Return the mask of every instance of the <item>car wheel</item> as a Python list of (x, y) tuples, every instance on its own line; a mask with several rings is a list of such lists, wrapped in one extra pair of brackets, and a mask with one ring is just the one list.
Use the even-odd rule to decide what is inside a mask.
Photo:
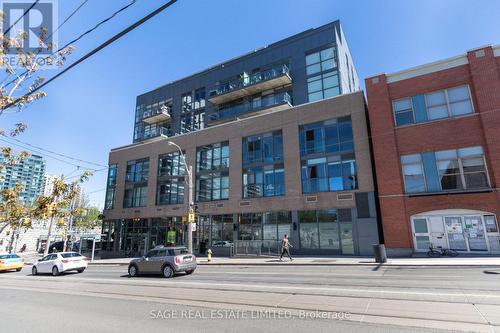
[(78, 273), (80, 273), (84, 272), (85, 269), (81, 269), (77, 270)]
[(162, 272), (164, 277), (167, 278), (171, 278), (174, 274), (174, 272), (172, 268), (168, 265), (167, 265), (163, 267)]
[(193, 273), (195, 271), (193, 270), (188, 270), (184, 272), (187, 274), (185, 275), (189, 275)]
[(59, 271), (57, 267), (58, 266), (54, 266), (52, 269), (52, 274), (53, 276), (57, 276), (59, 275)]
[(37, 273), (37, 269), (34, 265), (32, 268), (32, 275), (35, 276), (36, 276), (38, 272)]
[(136, 266), (134, 265), (133, 265), (129, 267), (128, 272), (130, 277), (134, 277), (138, 275), (138, 270)]

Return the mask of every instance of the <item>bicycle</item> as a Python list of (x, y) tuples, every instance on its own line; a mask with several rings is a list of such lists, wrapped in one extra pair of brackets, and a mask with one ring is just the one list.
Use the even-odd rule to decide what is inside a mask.
[(431, 246), (428, 248), (430, 249), (427, 253), (428, 256), (432, 258), (436, 258), (444, 256), (456, 257), (459, 255), (457, 251), (449, 249), (447, 249), (439, 248), (435, 249)]

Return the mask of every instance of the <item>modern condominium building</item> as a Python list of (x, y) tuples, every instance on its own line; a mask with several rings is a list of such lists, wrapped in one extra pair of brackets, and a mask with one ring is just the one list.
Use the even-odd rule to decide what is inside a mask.
[(296, 253), (333, 254), (371, 254), (371, 244), (379, 242), (372, 169), (364, 96), (359, 90), (359, 82), (340, 23), (336, 21), (319, 28), (309, 30), (146, 93), (137, 98), (133, 144), (113, 149), (110, 154), (103, 228), (102, 256), (139, 255), (158, 244), (185, 244), (187, 225), (184, 221), (188, 210), (188, 174), (176, 145), (180, 147), (193, 171), (195, 205), (197, 209), (193, 248), (202, 253), (209, 247), (233, 244), (237, 253), (277, 253), (282, 235), (289, 234)]
[(498, 225), (500, 210), (500, 134), (500, 46), (494, 47), (489, 46), (472, 50), (462, 55), (394, 73), (377, 75), (366, 79), (369, 113), (378, 190), (385, 243), (390, 255), (409, 255), (415, 252), (427, 252), (430, 246), (454, 249), (466, 253), (500, 254), (500, 241)]
[(0, 156), (0, 164), (4, 166), (0, 171), (0, 190), (11, 188), (15, 186), (18, 183), (22, 184), (24, 188), (21, 194), (21, 199), (28, 203), (34, 203), (38, 196), (43, 193), (45, 165), (45, 161), (41, 156), (31, 155), (25, 159), (11, 165), (5, 163), (5, 159), (1, 153)]

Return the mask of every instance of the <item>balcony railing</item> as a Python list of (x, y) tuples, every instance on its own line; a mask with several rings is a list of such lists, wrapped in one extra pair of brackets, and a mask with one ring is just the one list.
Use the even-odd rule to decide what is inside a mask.
[(256, 112), (260, 111), (273, 109), (279, 106), (291, 107), (292, 100), (290, 95), (286, 92), (262, 97), (259, 101), (244, 102), (244, 103), (233, 106), (222, 108), (213, 113), (209, 115), (209, 121), (214, 122), (219, 122), (240, 116), (245, 115), (249, 115)]
[(170, 128), (162, 127), (157, 127), (155, 128), (144, 132), (143, 136), (138, 140), (144, 140), (156, 137), (162, 136), (167, 136), (167, 137), (171, 136), (171, 130)]
[(171, 108), (165, 105), (164, 106), (150, 110), (145, 111), (142, 116), (142, 120), (147, 123), (150, 124), (170, 120), (171, 118)]
[(282, 85), (291, 84), (291, 78), (289, 74), (289, 68), (285, 65), (281, 65), (261, 72), (248, 75), (244, 72), (240, 78), (227, 82), (216, 85), (214, 89), (209, 92), (209, 101), (215, 104), (225, 103), (231, 100), (244, 96), (248, 96), (257, 92), (269, 89)]

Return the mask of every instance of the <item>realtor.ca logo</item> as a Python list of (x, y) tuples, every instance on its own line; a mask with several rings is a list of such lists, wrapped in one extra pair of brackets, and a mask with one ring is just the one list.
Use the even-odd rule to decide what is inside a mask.
[(4, 45), (8, 39), (10, 47), (4, 48), (4, 61), (8, 61), (10, 66), (17, 67), (15, 57), (21, 53), (27, 54), (30, 53), (36, 54), (37, 62), (41, 65), (47, 65), (40, 63), (46, 61), (53, 53), (57, 51), (57, 6), (56, 1), (44, 0), (21, 1), (19, 0), (2, 0), (0, 3), (2, 31), (2, 37)]

